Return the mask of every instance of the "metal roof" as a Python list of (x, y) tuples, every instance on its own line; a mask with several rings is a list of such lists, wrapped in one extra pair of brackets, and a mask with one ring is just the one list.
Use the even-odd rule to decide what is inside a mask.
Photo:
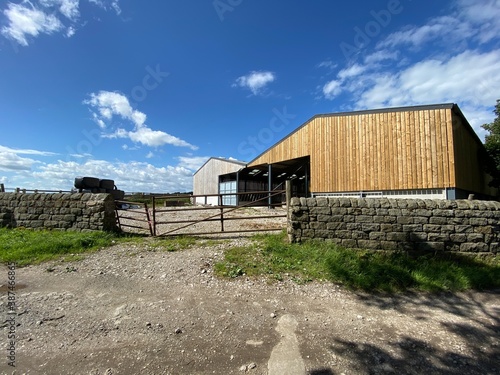
[(234, 159), (227, 159), (220, 157), (211, 157), (195, 172), (194, 172), (193, 176), (197, 173), (211, 160), (217, 160), (219, 161), (231, 163), (243, 166), (246, 166), (247, 164), (248, 163), (244, 162)]

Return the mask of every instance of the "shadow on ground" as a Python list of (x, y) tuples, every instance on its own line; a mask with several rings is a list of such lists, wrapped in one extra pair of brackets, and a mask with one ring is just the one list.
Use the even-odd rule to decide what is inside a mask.
[[(336, 355), (350, 362), (354, 373), (371, 374), (419, 374), (426, 373), (449, 374), (474, 374), (478, 375), (500, 373), (500, 290), (482, 293), (480, 301), (472, 291), (465, 294), (432, 294), (426, 295), (409, 293), (402, 295), (376, 295), (358, 294), (358, 299), (368, 306), (375, 306), (381, 309), (392, 309), (402, 314), (410, 311), (417, 312), (414, 319), (421, 320), (432, 319), (432, 311), (440, 310), (459, 317), (466, 318), (466, 323), (459, 323), (448, 321), (440, 321), (439, 324), (452, 336), (460, 338), (467, 343), (467, 349), (451, 346), (445, 350), (426, 342), (411, 337), (411, 332), (395, 341), (383, 347), (377, 345), (332, 338), (330, 350)], [(310, 374), (335, 374), (327, 370), (319, 370)]]

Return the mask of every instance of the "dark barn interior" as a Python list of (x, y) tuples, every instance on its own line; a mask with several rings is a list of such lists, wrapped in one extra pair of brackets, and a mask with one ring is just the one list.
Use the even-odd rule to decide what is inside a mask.
[[(271, 202), (265, 198), (269, 195), (263, 192), (285, 189), (285, 181), (290, 179), (292, 190), (292, 197), (306, 197), (309, 193), (310, 163), (310, 157), (309, 156), (271, 164), (266, 164), (250, 167), (243, 168), (239, 171), (219, 176), (219, 184), (223, 183), (236, 181), (237, 191), (230, 191), (240, 193), (249, 193), (236, 196), (236, 204), (241, 205), (253, 202), (258, 206), (275, 205), (281, 205), (285, 199), (284, 194), (279, 194), (271, 197)], [(254, 192), (262, 192), (258, 194)]]

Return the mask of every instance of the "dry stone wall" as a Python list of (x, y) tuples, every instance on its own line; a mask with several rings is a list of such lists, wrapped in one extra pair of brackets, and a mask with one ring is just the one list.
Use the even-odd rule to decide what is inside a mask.
[(116, 230), (114, 203), (113, 197), (109, 194), (73, 193), (66, 193), (44, 194), (0, 193), (0, 226), (35, 228), (44, 228), (48, 229), (82, 231), (104, 230), (108, 231)]
[(291, 242), (299, 242), (311, 239), (329, 240), (349, 248), (396, 250), (415, 252), (456, 252), (497, 253), (500, 247), (500, 203), (491, 201), (463, 200), (435, 200), (368, 198), (292, 198), (289, 212), (288, 231)]

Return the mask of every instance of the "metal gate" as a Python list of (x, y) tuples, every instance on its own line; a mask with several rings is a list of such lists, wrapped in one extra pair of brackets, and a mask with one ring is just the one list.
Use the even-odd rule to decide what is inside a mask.
[[(273, 204), (273, 209), (251, 207), (260, 202), (264, 204), (272, 197), (284, 196), (285, 190), (270, 191), (252, 193), (259, 198), (242, 206), (234, 206), (237, 195), (246, 194), (233, 192), (218, 194), (220, 205), (203, 207), (161, 208), (156, 207), (156, 197), (153, 201), (153, 236), (204, 235), (274, 231), (282, 231), (285, 227), (285, 221), (281, 224), (268, 224), (262, 221), (266, 219), (287, 218), (286, 209), (282, 208), (282, 202)], [(231, 203), (225, 206), (224, 202)], [(194, 200), (197, 196), (191, 196)]]
[(151, 220), (151, 215), (147, 203), (143, 203), (126, 201), (115, 201), (115, 211), (116, 225), (121, 231), (142, 234), (147, 234), (154, 235), (153, 224)]
[[(116, 214), (117, 226), (124, 231), (155, 236), (204, 235), (274, 231), (280, 231), (285, 229), (287, 212), (291, 194), (291, 188), (287, 182), (287, 190), (279, 190), (237, 193), (232, 182), (223, 186), (220, 194), (201, 195), (152, 196), (151, 208), (145, 203), (125, 201), (116, 201)], [(165, 202), (170, 199), (175, 199), (177, 203), (182, 200), (196, 202), (198, 197), (203, 197), (202, 201), (207, 201), (208, 197), (217, 197), (218, 205), (171, 207)], [(236, 206), (237, 202), (245, 200), (245, 204)], [(280, 219), (269, 223), (266, 219)], [(162, 208), (161, 202), (165, 203)]]

